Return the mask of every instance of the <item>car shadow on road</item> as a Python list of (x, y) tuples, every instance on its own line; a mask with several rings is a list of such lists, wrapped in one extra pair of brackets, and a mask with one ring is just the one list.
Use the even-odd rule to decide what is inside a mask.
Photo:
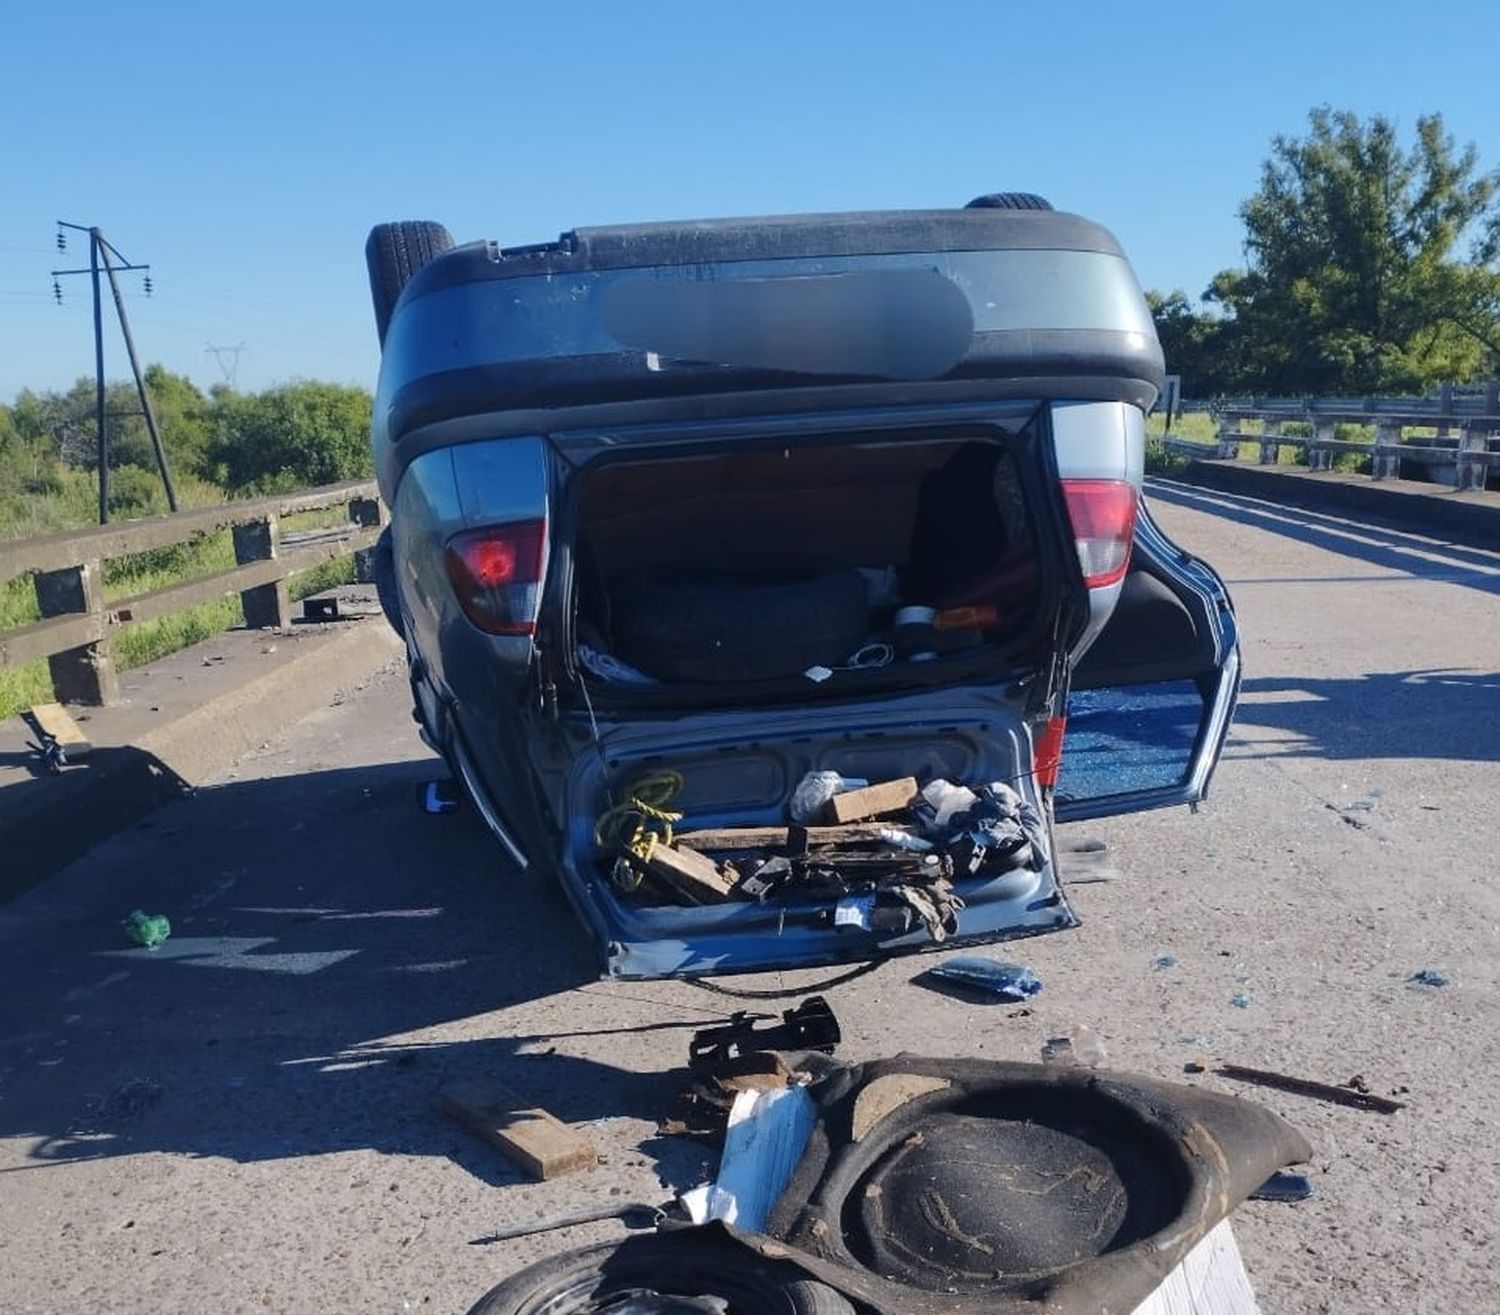
[[(394, 1154), (446, 1157), (490, 1183), (521, 1181), (501, 1155), (435, 1109), (437, 1090), (458, 1079), (497, 1081), (570, 1123), (623, 1116), (652, 1121), (671, 1113), (684, 1084), (687, 1031), (726, 1012), (661, 999), (662, 990), (599, 982), (593, 949), (555, 886), (513, 868), (471, 815), (428, 816), (417, 807), (417, 791), (437, 766), (431, 760), (232, 782), (173, 803), (10, 905), (0, 926), (0, 996), (8, 1005), (0, 1030), (0, 1136), (37, 1139), (23, 1168), (152, 1150), (251, 1161), (366, 1148)], [(173, 936), (154, 951), (128, 945), (119, 920), (134, 907), (170, 916)], [(702, 1168), (700, 1148), (688, 1147), (675, 1167), (672, 1141), (653, 1144), (663, 1178)], [(680, 1030), (683, 1039), (641, 1051), (648, 1032)]]
[[(1314, 757), (1333, 760), (1403, 758), (1500, 763), (1500, 719), (1492, 711), (1500, 705), (1500, 673), (1441, 669), (1369, 673), (1349, 678), (1292, 677), (1247, 679), (1242, 686), (1242, 700), (1236, 719), (1232, 742), (1234, 757), (1281, 756)], [(1278, 740), (1259, 754), (1252, 726), (1290, 733), (1296, 740)]]

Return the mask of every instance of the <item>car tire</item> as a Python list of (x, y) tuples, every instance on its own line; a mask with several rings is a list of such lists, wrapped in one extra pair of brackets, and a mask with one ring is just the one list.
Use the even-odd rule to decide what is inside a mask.
[(545, 1259), (509, 1277), (471, 1307), (468, 1315), (590, 1315), (628, 1302), (631, 1310), (690, 1315), (697, 1309), (714, 1310), (724, 1303), (737, 1315), (854, 1315), (853, 1305), (832, 1287), (807, 1279), (789, 1265), (780, 1265), (738, 1245), (691, 1236), (700, 1230), (638, 1236)]
[(870, 607), (868, 589), (862, 576), (852, 568), (818, 572), (792, 571), (777, 577), (746, 577), (726, 573), (677, 571), (643, 575), (613, 589), (613, 642), (618, 655), (647, 674), (670, 683), (749, 681), (796, 676), (814, 666), (838, 667), (868, 639)]
[(1055, 208), (1047, 199), (1037, 194), (1022, 192), (1003, 192), (982, 195), (969, 201), (964, 208), (978, 208), (1011, 209), (1041, 211), (1051, 211)]
[(376, 225), (370, 232), (366, 245), (366, 259), (379, 341), (383, 346), (391, 314), (402, 291), (412, 276), (455, 245), (452, 236), (443, 225), (430, 221), (403, 221)]
[(395, 578), (392, 537), (390, 528), (386, 527), (379, 536), (373, 549), (373, 579), (379, 603), (385, 618), (397, 635), (404, 638), (405, 633)]

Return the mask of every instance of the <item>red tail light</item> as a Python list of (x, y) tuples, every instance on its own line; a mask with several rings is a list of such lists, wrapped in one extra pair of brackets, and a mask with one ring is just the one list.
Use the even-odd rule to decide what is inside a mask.
[(1055, 787), (1059, 771), (1066, 724), (1066, 717), (1056, 717), (1048, 720), (1041, 734), (1035, 739), (1033, 752), (1035, 775), (1038, 785), (1044, 788)]
[(535, 634), (546, 555), (547, 525), (544, 518), (488, 527), (459, 534), (448, 542), (445, 553), (446, 570), (456, 597), (466, 616), (475, 626), (491, 634), (529, 636)]
[(1062, 480), (1066, 504), (1072, 524), (1078, 556), (1086, 585), (1092, 589), (1115, 584), (1122, 580), (1128, 568), (1137, 509), (1137, 490), (1126, 480)]

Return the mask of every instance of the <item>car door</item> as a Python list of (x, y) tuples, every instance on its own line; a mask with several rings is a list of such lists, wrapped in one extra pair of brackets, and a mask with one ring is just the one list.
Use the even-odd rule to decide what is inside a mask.
[(1060, 769), (1053, 801), (1057, 821), (1075, 821), (1200, 801), (1205, 797), (1231, 722), (1241, 678), (1237, 623), (1227, 589), (1213, 568), (1175, 545), (1155, 523), (1143, 498), (1136, 526), (1131, 566), (1111, 619), (1072, 672)]

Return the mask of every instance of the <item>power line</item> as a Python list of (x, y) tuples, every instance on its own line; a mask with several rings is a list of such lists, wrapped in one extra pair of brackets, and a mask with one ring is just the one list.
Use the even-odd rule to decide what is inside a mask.
[(98, 226), (85, 227), (59, 220), (56, 241), (58, 251), (67, 250), (67, 231), (88, 233), (90, 246), (90, 263), (87, 268), (52, 270), (53, 294), (59, 306), (63, 300), (60, 277), (89, 274), (92, 285), (96, 375), (96, 415), (99, 488), (99, 521), (106, 524), (109, 516), (109, 451), (105, 391), (102, 307), (100, 276), (101, 265), (108, 278), (122, 335), (170, 509), (178, 511), (178, 502), (162, 440), (138, 359), (117, 276), (117, 272), (138, 271), (143, 272), (143, 287), (148, 296), (153, 291), (148, 265), (131, 263), (105, 239)]

